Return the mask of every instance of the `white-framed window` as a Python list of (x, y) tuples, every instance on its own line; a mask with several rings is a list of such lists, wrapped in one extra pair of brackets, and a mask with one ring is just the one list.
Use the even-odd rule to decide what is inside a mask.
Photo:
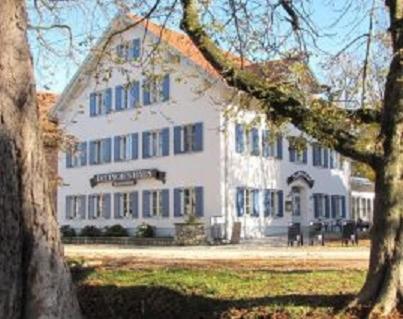
[(181, 137), (182, 141), (181, 145), (183, 146), (182, 152), (187, 152), (192, 151), (195, 143), (196, 129), (195, 125), (191, 124), (187, 125), (185, 125), (181, 131), (182, 136)]
[(160, 130), (153, 130), (155, 131), (151, 131), (150, 134), (149, 153), (151, 157), (157, 157), (162, 156), (163, 150), (163, 141)]
[(120, 212), (120, 216), (124, 218), (128, 218), (132, 217), (132, 208), (130, 196), (130, 193), (121, 193), (120, 197), (119, 195), (120, 204), (119, 202)]
[(158, 217), (162, 216), (162, 195), (160, 190), (154, 190), (150, 192), (151, 199), (150, 206), (151, 217)]
[(131, 135), (123, 135), (125, 136), (120, 136), (119, 141), (119, 159), (122, 160), (129, 160), (131, 156), (131, 145), (132, 147), (131, 139)]
[(140, 57), (141, 53), (141, 40), (140, 38), (136, 38), (129, 41), (124, 41), (117, 45), (116, 48), (116, 53), (117, 57), (121, 59), (125, 62), (130, 60), (137, 59)]
[(73, 195), (71, 196), (67, 196), (66, 199), (66, 218), (69, 219), (77, 219), (84, 218), (85, 213), (85, 209), (86, 199), (85, 195)]
[(186, 216), (195, 215), (196, 213), (196, 195), (195, 190), (192, 186), (191, 188), (183, 188), (181, 191), (181, 206), (180, 204), (181, 210), (181, 214), (182, 216)]
[(102, 144), (103, 146), (102, 140), (98, 140), (93, 142), (94, 144), (94, 158), (96, 163), (102, 163), (102, 159), (103, 149)]
[(166, 73), (163, 77), (154, 76), (150, 76), (146, 78), (143, 82), (143, 104), (148, 105), (153, 104), (159, 102), (164, 102), (170, 100), (170, 75)]

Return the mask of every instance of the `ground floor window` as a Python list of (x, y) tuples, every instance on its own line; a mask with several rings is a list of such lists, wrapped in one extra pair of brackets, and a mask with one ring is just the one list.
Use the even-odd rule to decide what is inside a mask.
[(264, 205), (264, 216), (267, 217), (271, 216), (276, 217), (282, 217), (283, 215), (283, 191), (279, 190), (269, 189), (265, 189), (264, 192), (263, 207)]
[(332, 195), (331, 198), (331, 204), (332, 218), (337, 218), (335, 219), (342, 218), (346, 218), (346, 203), (345, 196), (339, 195)]
[(329, 218), (330, 216), (330, 210), (329, 195), (326, 194), (316, 193), (314, 195), (313, 193), (314, 207), (314, 217), (317, 218)]
[(143, 217), (169, 217), (169, 190), (165, 189), (163, 190), (149, 190), (143, 191)]
[(253, 216), (255, 217), (259, 216), (260, 208), (259, 195), (260, 191), (258, 189), (250, 188), (245, 188), (241, 187), (237, 189), (236, 200), (236, 208), (238, 217), (245, 215)]
[(195, 216), (199, 217), (203, 216), (203, 187), (185, 187), (181, 188), (174, 188), (174, 217), (180, 217)]
[(89, 219), (95, 219), (104, 218), (109, 219), (111, 215), (111, 196), (112, 195), (103, 193), (104, 194), (95, 194), (89, 195)]
[(86, 196), (84, 195), (74, 195), (72, 196), (66, 196), (66, 209), (65, 213), (66, 219), (85, 219), (86, 209), (85, 210), (86, 200)]
[(115, 218), (133, 218), (131, 217), (137, 218), (138, 216), (138, 193), (136, 192), (126, 192), (124, 193), (115, 193), (114, 201), (115, 213)]

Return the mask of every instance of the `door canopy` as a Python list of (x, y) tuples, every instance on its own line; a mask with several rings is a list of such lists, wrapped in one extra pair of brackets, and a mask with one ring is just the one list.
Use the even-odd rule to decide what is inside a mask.
[(289, 185), (298, 180), (300, 180), (307, 184), (311, 189), (313, 187), (315, 182), (311, 177), (309, 174), (304, 171), (298, 171), (294, 173), (287, 178), (287, 184)]

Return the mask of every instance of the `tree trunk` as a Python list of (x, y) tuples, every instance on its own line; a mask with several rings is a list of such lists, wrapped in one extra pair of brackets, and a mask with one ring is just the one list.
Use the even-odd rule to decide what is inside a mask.
[(12, 318), (81, 318), (80, 311), (68, 269), (64, 261), (56, 217), (51, 205), (41, 134), (39, 129), (33, 68), (26, 34), (27, 22), (25, 0), (0, 0), (0, 170), (0, 316), (5, 319)]
[(391, 0), (387, 2), (390, 10), (391, 22), (390, 28), (394, 54), (392, 59), (386, 84), (381, 125), (381, 137), (383, 141), (384, 156), (381, 162), (376, 163), (374, 169), (376, 173), (375, 193), (376, 193), (373, 227), (371, 231), (371, 248), (369, 269), (365, 283), (357, 298), (356, 303), (370, 306), (370, 315), (388, 314), (396, 307), (400, 308), (403, 301), (403, 51), (403, 0)]

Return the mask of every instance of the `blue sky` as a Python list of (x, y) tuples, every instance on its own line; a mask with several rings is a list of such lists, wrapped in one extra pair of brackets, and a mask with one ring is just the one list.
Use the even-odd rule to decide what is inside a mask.
[[(60, 93), (74, 74), (91, 47), (116, 13), (113, 9), (103, 10), (97, 8), (95, 0), (86, 0), (85, 9), (67, 5), (56, 17), (45, 14), (41, 21), (39, 17), (33, 9), (29, 9), (32, 24), (49, 25), (55, 22), (68, 25), (71, 29), (74, 49), (70, 52), (68, 34), (60, 29), (55, 29), (41, 32), (41, 36), (45, 39), (45, 46), (38, 38), (36, 32), (30, 32), (29, 39), (34, 60), (37, 84), (39, 90), (49, 90)], [(318, 38), (318, 44), (321, 49), (332, 53), (336, 52), (356, 36), (365, 32), (368, 25), (368, 15), (364, 10), (346, 6), (349, 1), (312, 0), (312, 19), (323, 36)], [(321, 70), (319, 66), (325, 56), (315, 49), (310, 61), (311, 67), (317, 75), (321, 78)], [(330, 29), (328, 27), (341, 13), (345, 17), (340, 20), (336, 26)], [(170, 22), (170, 26), (177, 29), (179, 20), (175, 18)], [(364, 0), (355, 1), (355, 6), (368, 6)], [(134, 13), (141, 14), (146, 8), (139, 5)], [(355, 48), (358, 52), (363, 46)], [(57, 50), (57, 54), (52, 53)]]

